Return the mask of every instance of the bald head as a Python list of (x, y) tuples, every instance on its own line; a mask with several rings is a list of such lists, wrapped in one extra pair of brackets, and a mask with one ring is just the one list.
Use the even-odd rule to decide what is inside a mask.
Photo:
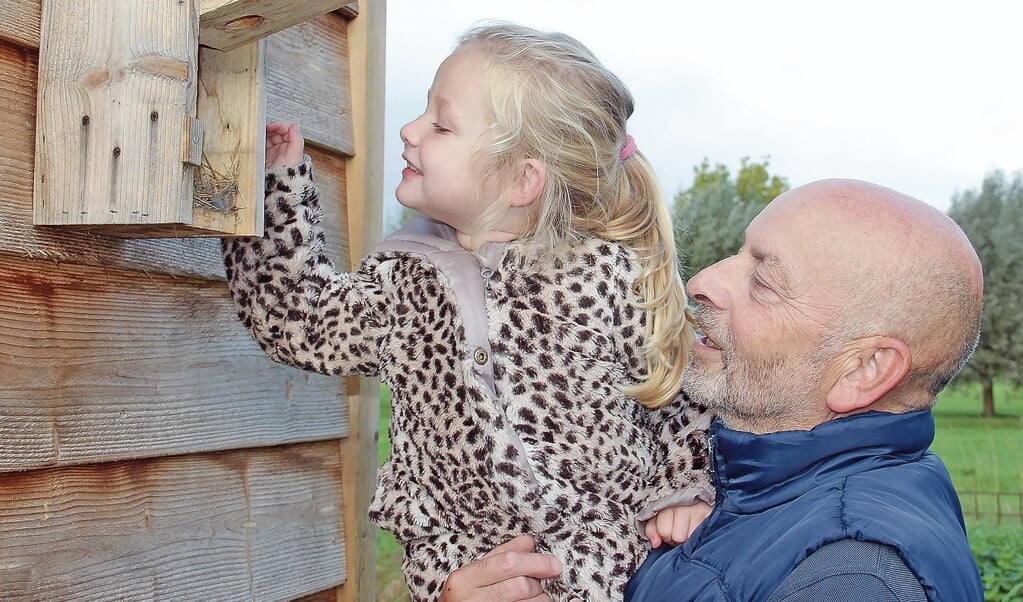
[(972, 353), (978, 335), (982, 303), (983, 278), (981, 264), (969, 240), (954, 221), (930, 205), (888, 188), (857, 180), (824, 180), (798, 187), (778, 197), (762, 212), (792, 225), (792, 231), (803, 233), (808, 256), (830, 275), (829, 284), (835, 293), (837, 335), (843, 338), (883, 334), (901, 339), (909, 346), (913, 361), (904, 388), (927, 392), (931, 399), (955, 375)]

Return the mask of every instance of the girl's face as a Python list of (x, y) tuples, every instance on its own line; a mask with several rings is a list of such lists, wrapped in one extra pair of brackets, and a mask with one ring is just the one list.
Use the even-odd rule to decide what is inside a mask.
[(478, 218), (495, 200), (484, 196), (483, 171), (475, 156), (487, 139), (486, 133), (491, 121), (484, 86), (483, 61), (479, 51), (463, 50), (450, 55), (440, 66), (428, 95), (428, 103), (424, 113), (401, 128), (400, 134), (404, 144), (403, 158), (407, 163), (396, 191), (397, 200), (403, 205), (450, 226), (462, 234), (476, 234)]

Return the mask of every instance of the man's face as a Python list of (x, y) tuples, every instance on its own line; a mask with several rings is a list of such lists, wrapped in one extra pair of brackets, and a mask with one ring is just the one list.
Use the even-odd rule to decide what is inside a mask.
[(687, 287), (690, 297), (699, 305), (695, 314), (704, 336), (695, 343), (692, 361), (683, 375), (683, 388), (694, 398), (712, 407), (731, 427), (757, 432), (810, 428), (824, 419), (827, 372), (836, 350), (830, 340), (837, 312), (834, 270), (829, 270), (827, 223), (784, 196), (767, 207), (748, 227), (745, 242), (739, 253), (710, 266), (692, 278)]

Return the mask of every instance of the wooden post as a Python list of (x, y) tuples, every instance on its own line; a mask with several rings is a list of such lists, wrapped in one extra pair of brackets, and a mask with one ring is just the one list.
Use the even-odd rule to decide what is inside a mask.
[[(357, 116), (353, 124), (356, 153), (348, 160), (348, 226), (352, 269), (382, 234), (382, 185), (383, 153), (385, 41), (386, 0), (359, 3), (359, 15), (349, 23), (351, 93), (353, 114)], [(342, 441), (343, 466), (344, 512), (349, 579), (339, 591), (339, 600), (345, 602), (373, 602), (375, 598), (375, 547), (376, 527), (367, 519), (367, 511), (375, 486), (375, 471), (368, 469), (377, 465), (377, 443), (380, 385), (376, 379), (351, 379), (349, 397), (350, 436)]]

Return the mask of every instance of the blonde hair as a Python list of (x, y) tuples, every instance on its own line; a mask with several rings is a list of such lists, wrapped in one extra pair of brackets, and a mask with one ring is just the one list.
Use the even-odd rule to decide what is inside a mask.
[[(634, 110), (634, 100), (627, 87), (582, 44), (566, 34), (539, 31), (508, 23), (490, 22), (471, 29), (461, 36), (455, 51), (480, 50), (495, 123), (480, 156), (486, 175), (505, 191), (517, 174), (517, 164), (529, 157), (545, 165), (546, 181), (520, 240), (540, 253), (594, 237), (617, 242), (633, 252), (641, 264), (641, 274), (634, 284), (646, 319), (646, 336), (641, 352), (646, 370), (644, 378), (622, 390), (645, 406), (658, 407), (672, 401), (679, 393), (680, 380), (694, 336), (674, 246), (672, 219), (651, 166), (639, 151), (621, 160), (620, 153), (627, 141), (626, 122)], [(496, 221), (507, 207), (497, 203), (482, 219)]]

